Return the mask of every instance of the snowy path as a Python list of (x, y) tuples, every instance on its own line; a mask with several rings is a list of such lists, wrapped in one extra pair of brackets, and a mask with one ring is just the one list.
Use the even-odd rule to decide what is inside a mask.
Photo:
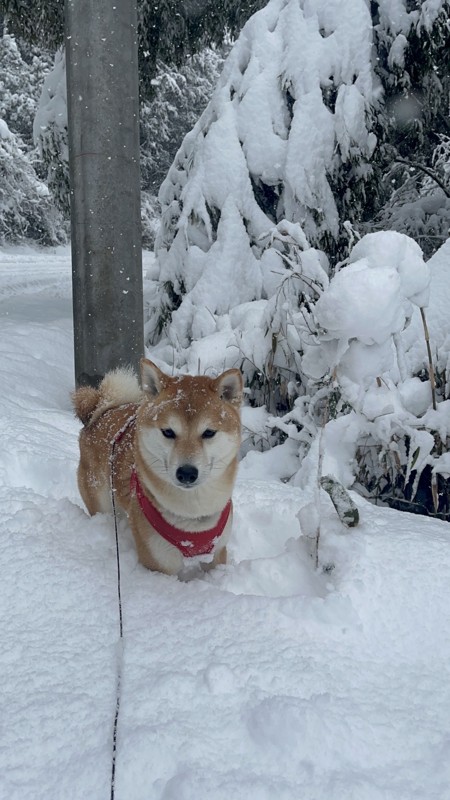
[[(314, 574), (298, 537), (297, 511), (309, 498), (270, 477), (270, 459), (264, 458), (266, 480), (252, 481), (249, 467), (236, 490), (236, 522), (231, 550), (232, 564), (188, 585), (139, 567), (130, 536), (122, 524), (121, 544), (125, 640), (121, 712), (119, 720), (116, 799), (126, 800), (450, 800), (450, 538), (447, 524), (373, 507), (360, 501), (361, 527), (344, 535), (331, 508), (324, 502), (323, 562), (336, 565), (331, 573)], [(6, 800), (98, 800), (110, 798), (111, 741), (115, 699), (118, 634), (115, 555), (112, 521), (107, 515), (89, 520), (78, 497), (75, 479), (78, 423), (72, 417), (69, 396), (73, 379), (69, 251), (0, 253), (0, 492), (2, 513), (0, 608), (2, 616), (0, 750), (0, 797)]]

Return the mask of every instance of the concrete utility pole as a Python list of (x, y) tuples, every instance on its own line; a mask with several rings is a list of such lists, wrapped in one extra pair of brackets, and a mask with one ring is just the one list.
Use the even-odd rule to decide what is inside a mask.
[(70, 168), (75, 371), (76, 384), (96, 386), (108, 370), (128, 364), (136, 366), (144, 351), (143, 336), (142, 264), (141, 241), (139, 151), (138, 47), (136, 0), (65, 0), (67, 87)]

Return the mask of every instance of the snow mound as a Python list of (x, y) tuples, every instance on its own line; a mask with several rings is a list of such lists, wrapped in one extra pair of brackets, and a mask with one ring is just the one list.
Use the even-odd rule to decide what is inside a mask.
[[(0, 306), (1, 442), (0, 500), (2, 512), (0, 607), (1, 611), (2, 745), (0, 752), (0, 795), (11, 800), (99, 800), (110, 795), (112, 733), (119, 662), (122, 674), (115, 796), (129, 800), (249, 800), (316, 798), (320, 800), (407, 800), (414, 797), (441, 800), (448, 795), (450, 767), (446, 757), (450, 703), (450, 634), (447, 620), (450, 597), (450, 542), (447, 523), (375, 507), (355, 496), (362, 522), (353, 532), (344, 531), (326, 494), (322, 493), (320, 570), (314, 571), (301, 536), (296, 512), (313, 500), (311, 493), (283, 483), (270, 472), (269, 454), (244, 459), (235, 494), (235, 518), (228, 565), (184, 583), (139, 566), (131, 535), (123, 521), (119, 531), (124, 629), (123, 654), (118, 645), (117, 569), (112, 516), (87, 517), (76, 491), (77, 426), (68, 399), (73, 384), (69, 254), (46, 253), (44, 261), (22, 252), (20, 256), (2, 253)], [(275, 474), (292, 454), (284, 445), (277, 449)]]

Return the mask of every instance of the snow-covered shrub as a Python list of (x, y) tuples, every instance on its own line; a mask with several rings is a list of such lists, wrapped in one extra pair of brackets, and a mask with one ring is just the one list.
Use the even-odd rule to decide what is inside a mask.
[[(449, 401), (433, 392), (434, 375), (427, 360), (424, 332), (419, 322), (428, 303), (429, 273), (419, 246), (406, 236), (395, 232), (380, 232), (366, 236), (353, 247), (348, 263), (337, 272), (316, 302), (308, 323), (311, 338), (316, 344), (318, 355), (314, 360), (302, 359), (304, 373), (302, 393), (295, 400), (292, 410), (280, 419), (274, 418), (268, 421), (299, 442), (302, 465), (294, 481), (303, 484), (309, 482), (316, 461), (320, 428), (324, 455), (323, 474), (332, 474), (345, 486), (358, 485), (366, 495), (400, 507), (445, 515), (450, 513), (448, 485), (448, 461), (442, 456), (448, 446), (450, 427)], [(416, 348), (415, 358), (410, 352), (412, 342)], [(423, 341), (417, 357), (417, 341)]]
[(31, 239), (41, 244), (54, 244), (64, 240), (64, 227), (61, 217), (52, 204), (47, 187), (37, 176), (30, 160), (5, 122), (0, 119), (0, 242), (17, 242), (26, 239)]
[[(355, 244), (346, 263), (330, 278), (327, 260), (322, 252), (310, 247), (299, 226), (284, 221), (263, 240), (261, 262), (265, 266), (264, 285), (268, 297), (246, 302), (244, 291), (229, 311), (209, 309), (206, 299), (215, 289), (214, 270), (204, 272), (173, 316), (170, 338), (161, 341), (153, 351), (154, 357), (191, 371), (240, 365), (246, 377), (250, 405), (266, 405), (265, 414), (248, 409), (245, 416), (246, 439), (269, 446), (288, 439), (297, 450), (297, 467), (292, 460), (291, 481), (304, 486), (317, 472), (319, 435), (323, 440), (323, 474), (332, 475), (345, 487), (357, 485), (366, 496), (409, 509), (450, 514), (446, 481), (450, 463), (444, 457), (450, 434), (450, 403), (443, 392), (436, 391), (433, 409), (431, 377), (421, 316), (428, 303), (429, 272), (420, 247), (406, 235), (391, 231), (369, 234)], [(182, 340), (186, 317), (190, 320), (190, 339)], [(226, 283), (220, 284), (222, 296), (226, 291)]]
[[(317, 362), (318, 350), (313, 334), (315, 304), (329, 284), (329, 263), (323, 252), (309, 246), (300, 226), (283, 220), (271, 233), (261, 263), (265, 267), (264, 286), (268, 298), (263, 317), (263, 323), (266, 333), (267, 353), (259, 373), (263, 388), (265, 405), (271, 413), (279, 413), (290, 408), (293, 399), (309, 379), (308, 364)], [(253, 402), (259, 403), (253, 391)]]

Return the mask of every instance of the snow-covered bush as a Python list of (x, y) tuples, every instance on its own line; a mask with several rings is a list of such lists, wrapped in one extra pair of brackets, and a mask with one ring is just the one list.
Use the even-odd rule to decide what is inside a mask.
[(434, 366), (427, 351), (426, 308), (428, 301), (430, 275), (420, 247), (407, 236), (394, 232), (380, 232), (366, 236), (353, 247), (348, 261), (324, 287), (306, 315), (304, 311), (297, 321), (291, 312), (292, 300), (281, 304), (282, 311), (287, 311), (292, 328), (290, 335), (285, 325), (284, 345), (290, 351), (298, 337), (294, 355), (298, 363), (296, 393), (291, 410), (280, 417), (268, 417), (265, 424), (297, 443), (300, 466), (292, 481), (305, 486), (317, 473), (318, 449), (321, 441), (323, 474), (333, 475), (343, 486), (356, 486), (367, 496), (405, 509), (438, 514), (447, 518), (450, 514), (449, 460), (447, 454), (450, 437), (450, 404), (444, 376), (449, 367), (448, 338), (443, 330), (438, 341), (429, 348), (435, 359)]
[(17, 242), (26, 239), (31, 239), (41, 244), (54, 244), (64, 240), (64, 227), (61, 217), (51, 202), (47, 186), (39, 180), (28, 156), (21, 148), (20, 143), (9, 129), (5, 121), (0, 119), (0, 242)]
[[(299, 337), (295, 355), (299, 363), (300, 380), (296, 387), (298, 394), (290, 411), (281, 417), (269, 417), (266, 423), (298, 443), (300, 467), (293, 481), (304, 486), (317, 474), (318, 448), (321, 441), (323, 474), (331, 474), (344, 486), (357, 486), (367, 496), (399, 507), (448, 517), (450, 510), (448, 443), (450, 435), (450, 411), (446, 385), (435, 386), (435, 370), (427, 355), (425, 309), (428, 303), (430, 274), (420, 248), (412, 239), (396, 232), (380, 232), (366, 236), (353, 247), (348, 261), (323, 288), (310, 313), (296, 324), (291, 313), (290, 321)], [(437, 369), (448, 370), (448, 351), (444, 345)]]
[[(442, 516), (450, 513), (446, 483), (450, 466), (444, 456), (450, 433), (450, 401), (431, 385), (435, 376), (429, 364), (422, 321), (428, 301), (429, 272), (420, 247), (408, 237), (396, 232), (381, 232), (367, 235), (354, 246), (346, 263), (329, 279), (329, 267), (323, 253), (309, 246), (299, 226), (281, 222), (264, 243), (273, 260), (265, 278), (270, 298), (239, 302), (227, 312), (207, 308), (206, 296), (214, 291), (214, 272), (202, 276), (190, 293), (190, 306), (182, 304), (173, 316), (170, 340), (162, 340), (152, 355), (187, 370), (219, 369), (239, 364), (247, 377), (250, 405), (266, 405), (266, 411), (247, 409), (244, 419), (252, 443), (264, 441), (269, 445), (287, 439), (292, 481), (303, 486), (317, 475), (319, 438), (323, 443), (323, 474), (334, 476), (345, 487), (356, 485), (367, 496), (412, 510), (438, 511)], [(192, 314), (191, 341), (182, 343), (185, 314)], [(224, 296), (226, 285), (215, 286)], [(298, 462), (292, 460), (293, 444)]]

